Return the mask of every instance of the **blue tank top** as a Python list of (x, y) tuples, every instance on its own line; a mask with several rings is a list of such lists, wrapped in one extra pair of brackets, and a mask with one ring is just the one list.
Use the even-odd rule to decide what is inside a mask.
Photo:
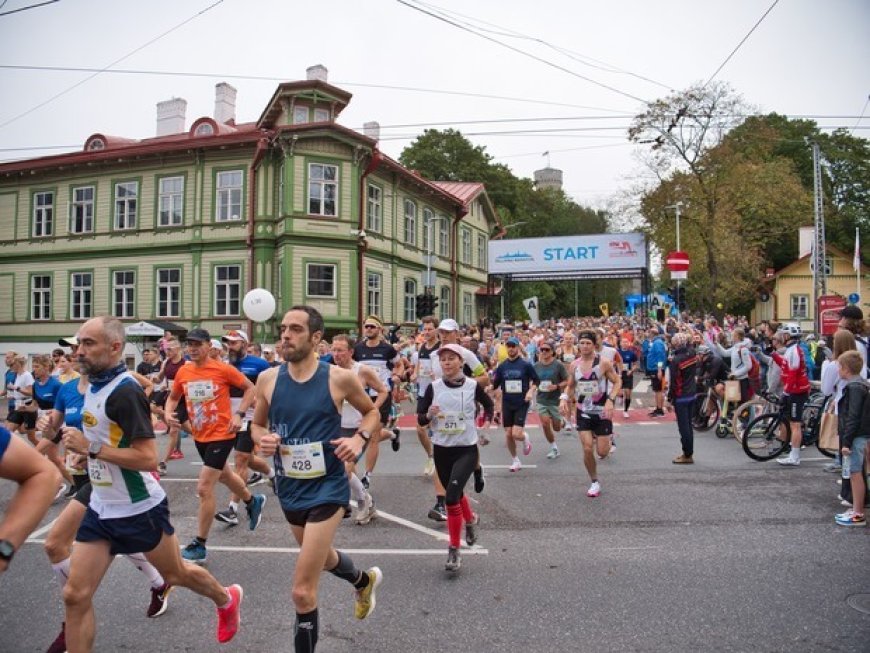
[(334, 446), (328, 442), (339, 437), (341, 425), (341, 414), (337, 411), (329, 389), (330, 364), (320, 361), (314, 375), (305, 383), (298, 383), (290, 376), (286, 365), (280, 366), (269, 408), (269, 419), (271, 431), (279, 435), (283, 444), (301, 444), (321, 442), (323, 446), (326, 472), (324, 476), (310, 479), (296, 479), (285, 476), (280, 450), (274, 456), (277, 494), (284, 510), (305, 510), (324, 504), (346, 505), (350, 498), (349, 486), (343, 462), (334, 455)]

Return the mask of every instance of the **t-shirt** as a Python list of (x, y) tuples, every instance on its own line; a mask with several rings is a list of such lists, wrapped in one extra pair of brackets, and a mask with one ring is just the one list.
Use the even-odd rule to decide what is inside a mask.
[(234, 367), (222, 362), (210, 360), (200, 366), (193, 364), (182, 366), (176, 374), (171, 395), (174, 400), (184, 397), (195, 441), (204, 442), (232, 439), (236, 435), (229, 430), (232, 416), (229, 390), (231, 386), (241, 387), (246, 384), (246, 377)]
[(58, 378), (49, 376), (43, 384), (36, 380), (33, 387), (34, 397), (37, 402), (38, 408), (42, 410), (51, 410), (54, 406), (56, 397), (58, 392), (62, 386), (61, 382)]
[(82, 411), (84, 403), (84, 395), (78, 391), (79, 379), (72, 379), (61, 386), (57, 394), (55, 401), (54, 409), (64, 414), (64, 424), (82, 430)]
[[(256, 383), (259, 375), (264, 371), (270, 368), (269, 363), (262, 358), (251, 355), (246, 356), (234, 362), (229, 363), (247, 377), (252, 383)], [(230, 390), (230, 397), (242, 397), (244, 393), (244, 389), (233, 386)]]
[(533, 366), (540, 380), (537, 394), (536, 403), (544, 405), (558, 405), (561, 392), (558, 384), (568, 380), (568, 374), (564, 365), (559, 360), (555, 360), (548, 365), (539, 361)]
[(34, 382), (32, 374), (27, 370), (16, 375), (12, 385), (18, 389), (10, 392), (10, 396), (15, 402), (15, 408), (18, 409), (23, 408), (25, 404), (31, 401), (31, 397), (20, 392), (20, 389), (24, 388), (28, 388), (32, 386)]
[[(8, 389), (10, 385), (14, 385), (16, 373), (11, 370), (7, 370), (5, 373), (4, 388)], [(14, 408), (14, 400), (11, 395), (11, 391), (8, 391), (8, 411), (11, 412)]]
[(1, 461), (11, 440), (11, 433), (4, 427), (0, 425), (0, 461)]
[(534, 367), (529, 361), (518, 357), (513, 360), (509, 359), (500, 364), (496, 369), (494, 378), (493, 387), (503, 389), (501, 402), (514, 405), (526, 403), (525, 397), (532, 381), (537, 384), (539, 380)]
[(624, 364), (624, 372), (630, 372), (635, 362), (639, 360), (636, 352), (633, 348), (625, 349), (619, 348), (618, 352)]
[[(375, 370), (381, 380), (388, 388), (392, 388), (391, 377), (391, 371), (401, 358), (392, 345), (382, 341), (373, 347), (368, 346), (365, 341), (357, 343), (354, 347), (353, 352), (353, 359), (371, 367)], [(377, 394), (370, 389), (369, 394), (373, 396)]]
[(160, 363), (150, 363), (143, 361), (138, 364), (136, 370), (137, 373), (148, 378), (154, 374), (159, 373), (161, 367)]

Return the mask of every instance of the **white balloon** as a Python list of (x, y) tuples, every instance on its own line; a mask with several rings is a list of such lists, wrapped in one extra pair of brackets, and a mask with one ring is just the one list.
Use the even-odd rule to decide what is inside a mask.
[(248, 292), (243, 299), (243, 310), (247, 318), (256, 322), (263, 322), (269, 319), (274, 315), (276, 307), (276, 301), (274, 297), (268, 290), (261, 288), (255, 288)]

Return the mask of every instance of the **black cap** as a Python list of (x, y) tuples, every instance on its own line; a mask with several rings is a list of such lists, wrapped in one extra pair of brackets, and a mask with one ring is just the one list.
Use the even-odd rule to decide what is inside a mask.
[(187, 333), (186, 340), (189, 341), (210, 342), (211, 340), (210, 334), (205, 329), (201, 328), (195, 328)]
[(858, 306), (854, 305), (850, 305), (843, 308), (839, 313), (840, 317), (851, 319), (863, 320), (864, 318), (863, 312)]

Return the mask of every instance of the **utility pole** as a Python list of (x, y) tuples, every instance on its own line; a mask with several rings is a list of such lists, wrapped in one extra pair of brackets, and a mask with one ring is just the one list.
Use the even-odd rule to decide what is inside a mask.
[[(668, 206), (665, 208), (672, 208), (675, 210), (676, 226), (676, 251), (681, 251), (680, 246), (680, 212), (683, 204), (682, 201), (678, 201), (673, 205)], [(679, 303), (679, 299), (681, 295), (681, 279), (676, 279), (676, 296), (674, 299), (675, 304), (677, 304), (678, 317), (680, 312)]]
[(818, 298), (827, 294), (826, 271), (826, 245), (823, 206), (823, 199), (820, 158), (820, 149), (817, 142), (812, 142), (814, 182), (814, 232), (812, 257), (813, 269), (813, 307), (814, 323), (816, 332), (820, 331), (820, 322), (818, 312)]

